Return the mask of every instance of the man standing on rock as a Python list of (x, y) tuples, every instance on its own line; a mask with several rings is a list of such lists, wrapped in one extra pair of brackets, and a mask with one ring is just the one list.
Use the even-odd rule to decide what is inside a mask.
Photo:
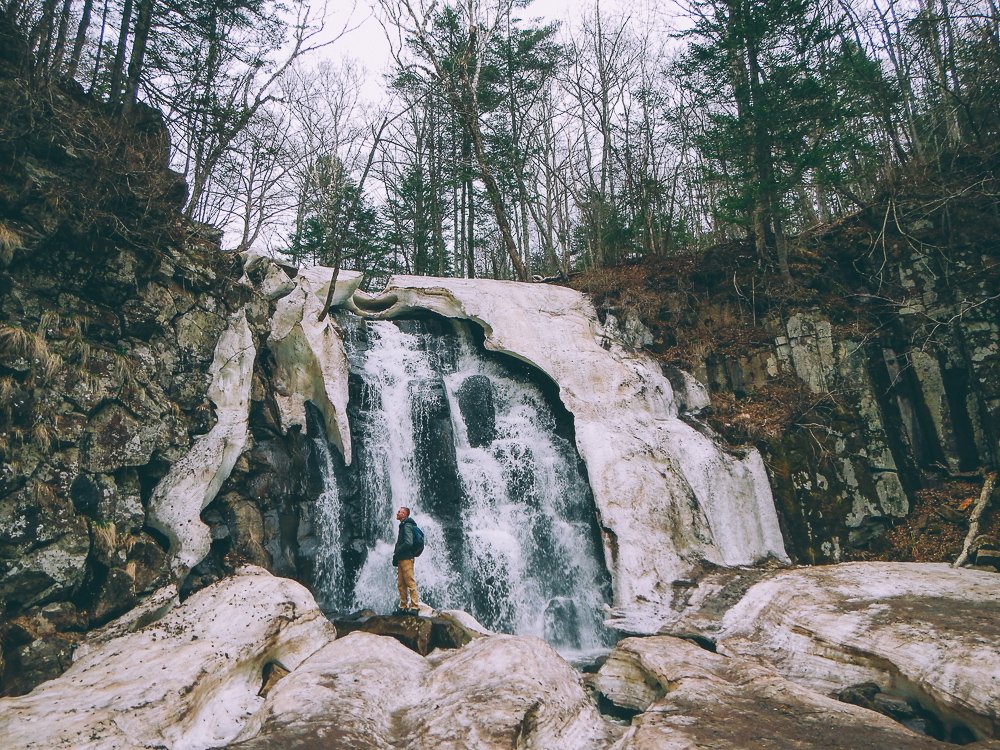
[(416, 524), (410, 516), (410, 508), (403, 506), (397, 511), (396, 518), (399, 522), (398, 536), (393, 555), (392, 562), (397, 568), (397, 586), (400, 598), (397, 614), (417, 614), (419, 610), (418, 595), (414, 574), (414, 560), (416, 553)]

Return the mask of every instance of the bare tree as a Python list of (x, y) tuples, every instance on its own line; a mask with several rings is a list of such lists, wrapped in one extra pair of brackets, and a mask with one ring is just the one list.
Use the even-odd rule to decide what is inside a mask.
[[(234, 148), (240, 136), (262, 109), (279, 100), (279, 84), (296, 60), (334, 44), (346, 30), (346, 26), (332, 36), (324, 33), (322, 18), (323, 8), (315, 9), (304, 3), (297, 6), (295, 19), (290, 23), (291, 40), (286, 46), (270, 29), (260, 29), (231, 14), (212, 11), (201, 22), (206, 28), (189, 52), (171, 68), (162, 59), (156, 77), (147, 83), (146, 92), (153, 102), (165, 110), (173, 132), (178, 164), (188, 176), (191, 189), (185, 212), (189, 217), (207, 222), (217, 221), (216, 200), (209, 194), (216, 169)], [(270, 16), (256, 22), (274, 21)]]
[(490, 201), (507, 255), (519, 280), (527, 281), (527, 271), (520, 257), (501, 191), (487, 157), (480, 120), (479, 90), (484, 54), (510, 13), (515, 0), (466, 0), (457, 7), (465, 36), (456, 58), (446, 65), (433, 37), (431, 27), (435, 19), (437, 0), (378, 0), (382, 11), (382, 22), (401, 67), (408, 67), (402, 58), (406, 40), (411, 40), (435, 80), (442, 86), (450, 104), (458, 115), (469, 137), (480, 175)]

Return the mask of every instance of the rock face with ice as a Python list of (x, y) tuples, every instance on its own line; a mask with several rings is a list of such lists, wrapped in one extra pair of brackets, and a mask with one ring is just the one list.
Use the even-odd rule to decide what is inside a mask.
[(725, 614), (717, 638), (719, 653), (763, 658), (789, 679), (822, 692), (833, 692), (868, 681), (920, 704), (942, 719), (944, 734), (957, 740), (1000, 736), (1000, 584), (996, 574), (933, 564), (850, 563), (782, 572), (752, 586), (738, 604)]
[[(871, 705), (922, 712), (941, 739), (989, 743), (1000, 727), (998, 588), (991, 574), (936, 565), (855, 564), (805, 570), (739, 569), (768, 558), (787, 561), (760, 456), (726, 451), (694, 418), (707, 396), (689, 377), (666, 377), (654, 361), (625, 350), (603, 330), (586, 298), (568, 289), (498, 282), (398, 277), (378, 299), (358, 293), (356, 276), (337, 279), (335, 318), (318, 319), (333, 277), (327, 270), (297, 271), (248, 257), (245, 273), (275, 310), (266, 340), (269, 377), (254, 381), (255, 338), (245, 314), (232, 315), (216, 347), (210, 392), (218, 422), (153, 490), (149, 521), (170, 539), (177, 579), (131, 613), (83, 639), (70, 670), (22, 697), (0, 699), (0, 732), (6, 748), (244, 748), (296, 747), (597, 749), (879, 746), (911, 750), (944, 746), (885, 717), (832, 697), (877, 694)], [(365, 632), (338, 635), (309, 591), (297, 583), (248, 567), (178, 602), (178, 583), (209, 549), (210, 536), (198, 515), (233, 472), (250, 472), (251, 402), (261, 403), (261, 381), (274, 388), (269, 435), (295, 434), (310, 456), (322, 489), (287, 534), (314, 545), (311, 582), (324, 610), (392, 606), (392, 509), (410, 504), (429, 541), (417, 569), (422, 592), (434, 605), (471, 610), (450, 615), (467, 625), (466, 637), (411, 652), (398, 640)], [(664, 635), (623, 641), (588, 683), (599, 699), (593, 703), (579, 674), (557, 653), (610, 644), (600, 623), (608, 603), (617, 609), (613, 622), (634, 632)], [(434, 628), (435, 619), (401, 618), (395, 625)], [(682, 634), (719, 653), (670, 636)]]
[(667, 637), (628, 638), (618, 644), (591, 683), (597, 692), (624, 714), (635, 714), (625, 735), (614, 746), (614, 750), (742, 750), (746, 748), (790, 748), (821, 750), (856, 750), (860, 748), (891, 748), (895, 750), (934, 750), (948, 745), (912, 731), (888, 717), (837, 700), (784, 679), (776, 671), (754, 660), (711, 653), (688, 641)]
[[(626, 351), (603, 331), (588, 300), (566, 288), (480, 280), (395, 277), (383, 296), (373, 299), (356, 291), (360, 276), (347, 272), (338, 277), (332, 304), (361, 314), (319, 319), (333, 277), (329, 269), (286, 269), (257, 255), (245, 258), (245, 275), (275, 307), (265, 345), (271, 353), (269, 379), (283, 432), (308, 425), (310, 409), (320, 420), (308, 434), (323, 435), (338, 448), (335, 455), (317, 449), (324, 490), (304, 521), (313, 525), (308, 549), (317, 590), (327, 608), (391, 607), (395, 591), (386, 571), (391, 550), (393, 505), (411, 504), (430, 542), (420, 565), (420, 584), (433, 605), (469, 609), (492, 629), (540, 635), (569, 649), (599, 645), (606, 605), (617, 607), (615, 625), (634, 632), (656, 632), (660, 613), (674, 596), (674, 582), (696, 572), (701, 562), (730, 566), (751, 564), (769, 557), (786, 560), (762, 461), (754, 450), (736, 456), (683, 418), (682, 410), (703, 407), (705, 395), (686, 386), (678, 397), (654, 360)], [(176, 568), (188, 570), (206, 555), (211, 537), (198, 515), (218, 490), (247, 441), (248, 397), (252, 380), (253, 342), (245, 323), (221, 339), (217, 358), (228, 387), (215, 389), (219, 423), (154, 491), (151, 522), (171, 539)]]
[[(346, 364), (342, 341), (328, 317), (319, 321), (333, 278), (332, 269), (319, 267), (297, 269), (293, 278), (262, 256), (249, 256), (245, 264), (248, 275), (258, 266), (261, 291), (276, 304), (267, 345), (274, 356), (273, 386), (283, 428), (287, 430), (294, 425), (306, 427), (305, 402), (311, 403), (323, 414), (327, 437), (337, 445), (349, 463), (351, 455), (350, 431), (346, 421), (347, 397)], [(332, 304), (340, 305), (356, 290), (362, 279), (361, 273), (345, 271), (338, 274)]]
[(256, 351), (245, 313), (241, 311), (232, 316), (216, 347), (211, 371), (212, 381), (207, 394), (216, 406), (216, 423), (210, 431), (197, 439), (188, 453), (175, 464), (154, 490), (148, 509), (148, 523), (169, 538), (172, 567), (185, 573), (207, 554), (211, 542), (208, 528), (199, 518), (200, 512), (213, 500), (247, 444), (251, 380)]
[(446, 317), (472, 320), (485, 330), (485, 348), (510, 355), (540, 370), (557, 384), (559, 397), (572, 416), (576, 444), (582, 456), (600, 520), (606, 561), (612, 576), (618, 626), (638, 632), (653, 632), (659, 624), (659, 611), (672, 599), (672, 583), (691, 574), (701, 561), (728, 566), (752, 564), (766, 558), (786, 559), (778, 523), (762, 461), (754, 450), (739, 456), (724, 451), (717, 442), (682, 419), (670, 383), (651, 359), (626, 351), (605, 335), (587, 298), (567, 288), (478, 280), (395, 277), (378, 299), (355, 295), (348, 305), (369, 318), (388, 319), (429, 311)]
[(545, 643), (533, 638), (489, 635), (458, 651), (438, 651), (430, 659), (419, 656), (392, 639), (358, 632), (339, 639), (304, 586), (248, 567), (239, 574), (200, 591), (153, 622), (114, 629), (121, 634), (94, 646), (66, 673), (23, 697), (0, 699), (0, 736), (5, 750), (148, 748), (199, 750), (218, 747), (443, 748), (507, 749), (513, 746), (582, 750), (608, 747), (616, 732), (599, 714), (582, 687), (580, 676)]
[[(603, 561), (593, 501), (562, 405), (538, 386), (521, 363), (484, 352), (468, 322), (443, 320), (365, 321), (354, 316), (341, 317), (351, 369), (352, 399), (349, 411), (355, 443), (355, 465), (338, 469), (339, 487), (328, 487), (317, 515), (323, 528), (339, 529), (339, 544), (329, 544), (316, 586), (326, 606), (344, 611), (369, 607), (389, 612), (397, 599), (390, 561), (396, 526), (387, 522), (398, 505), (408, 505), (427, 538), (427, 549), (416, 565), (423, 598), (435, 607), (468, 609), (487, 627), (506, 632), (537, 635), (564, 649), (587, 649), (600, 645), (604, 637), (601, 623), (610, 588)], [(330, 570), (343, 570), (343, 577), (327, 575)]]

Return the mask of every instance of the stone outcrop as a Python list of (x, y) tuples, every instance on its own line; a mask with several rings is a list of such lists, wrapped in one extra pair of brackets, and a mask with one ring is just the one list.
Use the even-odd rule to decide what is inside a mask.
[(476, 748), (480, 750), (534, 747), (556, 750), (583, 750), (609, 747), (616, 729), (603, 720), (585, 693), (577, 673), (546, 644), (535, 638), (496, 636), (480, 638), (458, 651), (440, 651), (425, 660), (394, 640), (358, 631), (329, 644), (280, 682), (233, 747), (248, 750), (281, 747), (379, 748), (385, 749), (405, 747), (417, 750)]
[(169, 588), (138, 619), (128, 618), (94, 635), (67, 672), (23, 697), (0, 699), (0, 731), (6, 750), (64, 747), (86, 749), (170, 747), (174, 750), (199, 750), (223, 746), (246, 748), (323, 746), (334, 748), (479, 748), (539, 747), (566, 750), (606, 748), (617, 733), (591, 703), (575, 671), (540, 639), (483, 635), (459, 650), (438, 650), (426, 659), (391, 638), (358, 632), (334, 640), (335, 631), (302, 585), (248, 567), (198, 592), (178, 606)]
[(376, 615), (370, 609), (348, 617), (335, 619), (334, 623), (340, 636), (352, 632), (363, 632), (394, 638), (406, 647), (423, 656), (427, 655), (436, 649), (451, 649), (460, 648), (478, 638), (495, 634), (487, 630), (468, 614), (460, 611), (437, 612), (425, 607), (428, 611), (424, 615), (384, 616)]
[(49, 750), (56, 747), (87, 749), (171, 747), (175, 750), (192, 750), (226, 745), (245, 727), (249, 717), (265, 703), (260, 695), (266, 666), (274, 663), (292, 671), (336, 635), (304, 586), (257, 569), (246, 569), (240, 574), (199, 592), (155, 622), (111, 638), (79, 657), (67, 672), (23, 697), (0, 699), (0, 733), (8, 750)]
[(728, 656), (755, 658), (773, 666), (785, 678), (823, 694), (833, 694), (868, 682), (889, 696), (905, 699), (935, 718), (941, 737), (963, 741), (1000, 737), (1000, 684), (995, 676), (1000, 672), (1000, 592), (995, 574), (934, 564), (851, 563), (777, 572), (756, 572), (747, 579), (736, 570), (710, 576), (689, 593), (688, 602), (663, 632), (697, 637)]
[[(479, 280), (394, 277), (382, 296), (375, 299), (356, 294), (349, 305), (362, 314), (378, 318), (390, 318), (423, 311), (472, 320), (484, 328), (487, 349), (507, 353), (538, 368), (558, 385), (560, 398), (573, 416), (577, 446), (586, 466), (603, 530), (606, 560), (614, 582), (617, 626), (637, 632), (651, 632), (659, 625), (655, 611), (673, 596), (672, 582), (690, 575), (702, 560), (721, 565), (746, 565), (771, 557), (786, 559), (763, 464), (755, 450), (738, 456), (724, 451), (711, 437), (682, 421), (671, 383), (652, 360), (625, 351), (604, 333), (588, 300), (580, 294), (565, 288)], [(698, 399), (685, 388), (684, 402)]]
[[(731, 391), (742, 395), (764, 389), (775, 379), (787, 375), (797, 379), (813, 403), (825, 406), (810, 416), (811, 429), (796, 431), (767, 442), (775, 495), (789, 531), (791, 552), (806, 562), (839, 561), (853, 549), (862, 549), (911, 511), (913, 492), (919, 486), (918, 467), (944, 469), (956, 473), (974, 468), (977, 462), (959, 458), (955, 449), (941, 452), (934, 446), (955, 444), (955, 433), (947, 419), (948, 405), (942, 365), (920, 350), (905, 353), (841, 333), (821, 311), (800, 311), (768, 322), (775, 334), (771, 351), (742, 358), (725, 359), (697, 369), (695, 374), (717, 392)], [(977, 440), (985, 445), (988, 440), (981, 431)]]
[(717, 639), (719, 652), (763, 658), (792, 680), (826, 693), (870, 681), (895, 693), (918, 701), (944, 721), (949, 735), (964, 737), (966, 729), (976, 738), (1000, 737), (1000, 588), (995, 574), (931, 564), (854, 563), (783, 572), (755, 585), (725, 617)]
[(802, 687), (754, 660), (711, 653), (688, 641), (668, 637), (628, 638), (619, 643), (599, 671), (589, 683), (617, 714), (632, 717), (626, 734), (613, 746), (615, 750), (742, 750), (746, 748), (793, 748), (821, 750), (855, 750), (859, 748), (892, 748), (896, 750), (929, 750), (945, 748), (946, 744), (911, 731), (891, 719)]
[[(712, 403), (701, 416), (732, 442), (755, 444), (763, 453), (786, 539), (786, 550), (796, 563), (812, 564), (862, 559), (950, 561), (958, 555), (968, 512), (939, 521), (933, 517), (944, 506), (961, 514), (981, 475), (1000, 466), (1000, 274), (994, 197), (967, 189), (993, 169), (973, 157), (937, 184), (904, 181), (872, 205), (838, 221), (808, 229), (798, 238), (791, 285), (761, 264), (752, 249), (737, 242), (666, 258), (648, 258), (634, 266), (580, 274), (571, 285), (593, 291), (601, 320), (615, 327), (623, 341), (691, 372), (711, 391)], [(1000, 514), (993, 515), (990, 535), (1000, 534)], [(943, 196), (962, 195), (956, 203)]]

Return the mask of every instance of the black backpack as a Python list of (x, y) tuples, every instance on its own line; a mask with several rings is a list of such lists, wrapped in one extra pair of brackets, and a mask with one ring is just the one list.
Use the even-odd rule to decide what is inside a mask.
[(425, 536), (422, 530), (414, 523), (413, 528), (413, 557), (419, 557), (424, 550), (425, 544)]

